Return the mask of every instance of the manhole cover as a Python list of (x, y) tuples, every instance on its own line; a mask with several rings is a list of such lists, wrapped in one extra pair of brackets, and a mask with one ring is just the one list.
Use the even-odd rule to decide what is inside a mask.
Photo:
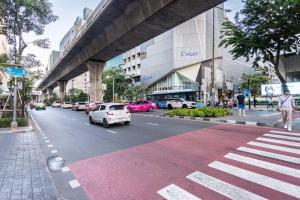
[(61, 169), (64, 165), (65, 160), (61, 157), (57, 156), (51, 156), (47, 158), (46, 162), (48, 167), (50, 171), (56, 171), (61, 170)]

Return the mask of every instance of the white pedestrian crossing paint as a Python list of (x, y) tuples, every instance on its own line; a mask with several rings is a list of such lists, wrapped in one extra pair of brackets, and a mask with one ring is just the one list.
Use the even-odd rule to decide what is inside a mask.
[(86, 123), (83, 124), (90, 126), (92, 124)]
[(273, 113), (271, 114), (264, 114), (259, 116), (266, 117), (276, 115), (282, 114), (280, 113)]
[(72, 189), (76, 188), (80, 186), (80, 183), (75, 179), (71, 181), (69, 181), (69, 185), (70, 185)]
[(298, 154), (300, 154), (300, 150), (298, 149), (286, 147), (275, 145), (268, 144), (264, 143), (256, 142), (251, 141), (246, 144), (250, 145), (266, 148), (270, 149), (275, 150), (291, 153)]
[(256, 138), (256, 140), (268, 142), (279, 144), (282, 144), (291, 146), (300, 147), (300, 143), (296, 142), (292, 142), (284, 140), (271, 139), (269, 138), (260, 137)]
[(181, 188), (174, 184), (172, 184), (158, 191), (157, 193), (161, 195), (164, 199), (169, 200), (199, 200), (201, 199), (197, 197)]
[(249, 181), (277, 191), (293, 196), (297, 198), (300, 198), (300, 187), (296, 185), (292, 184), (276, 179), (263, 175), (253, 172), (240, 168), (220, 162), (216, 161), (208, 165), (210, 167), (232, 175)]
[(50, 140), (45, 140), (45, 143), (50, 143)]
[(224, 156), (224, 157), (229, 159), (244, 163), (258, 167), (269, 170), (277, 172), (283, 174), (291, 176), (298, 178), (300, 178), (300, 170), (299, 170), (281, 165), (275, 164), (268, 162), (252, 158), (236, 154), (232, 153), (229, 153)]
[(51, 148), (49, 147), (54, 147), (54, 145), (53, 144), (49, 144), (48, 147)]
[(65, 173), (70, 171), (70, 168), (68, 167), (64, 167), (60, 169), (63, 171), (61, 172)]
[(44, 139), (48, 139), (48, 137), (44, 136), (45, 137), (41, 137)]
[(51, 150), (51, 153), (55, 154), (56, 153), (59, 151), (55, 150)]
[(252, 193), (248, 191), (230, 184), (223, 181), (210, 176), (198, 171), (197, 171), (185, 177), (201, 185), (221, 194), (231, 199), (238, 200), (266, 200), (266, 199), (262, 197)]
[(272, 130), (268, 132), (273, 133), (274, 133), (286, 135), (299, 136), (300, 136), (300, 133), (290, 132), (282, 131)]
[(300, 164), (300, 158), (298, 158), (290, 156), (274, 153), (260, 150), (244, 147), (240, 147), (236, 149), (240, 151), (241, 151), (258, 155), (262, 156), (279, 160), (286, 161), (291, 163)]
[(286, 139), (291, 140), (300, 141), (300, 138), (298, 137), (287, 136), (272, 134), (264, 134), (263, 136), (275, 138)]

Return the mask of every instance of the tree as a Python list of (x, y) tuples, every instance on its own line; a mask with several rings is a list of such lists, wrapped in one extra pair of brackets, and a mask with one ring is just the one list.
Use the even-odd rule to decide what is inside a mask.
[(133, 87), (129, 87), (125, 94), (127, 98), (131, 100), (144, 99), (147, 89), (146, 87), (142, 86), (131, 86)]
[(26, 33), (33, 32), (37, 35), (42, 35), (44, 32), (45, 26), (57, 20), (59, 18), (53, 14), (52, 8), (52, 4), (47, 1), (49, 0), (34, 0), (36, 1), (28, 0), (6, 0), (1, 2), (1, 7), (0, 12), (2, 28), (3, 33), (7, 36), (8, 43), (13, 46), (10, 52), (10, 58), (12, 58), (15, 64), (21, 64), (24, 58), (23, 53), (27, 46), (30, 44), (43, 48), (49, 48), (50, 43), (48, 39), (37, 39), (33, 41), (27, 42), (24, 41), (23, 34)]
[(76, 88), (73, 88), (69, 90), (69, 94), (70, 100), (72, 103), (78, 102), (82, 102), (87, 101), (88, 97), (89, 96), (80, 89)]
[(255, 73), (251, 75), (247, 74), (244, 74), (242, 75), (242, 79), (241, 88), (249, 88), (249, 84), (250, 84), (250, 88), (251, 94), (252, 95), (255, 97), (260, 95), (261, 87), (262, 84), (265, 84), (269, 82), (270, 80), (270, 78), (269, 77), (264, 75), (260, 73)]
[(125, 77), (123, 70), (121, 66), (115, 66), (105, 69), (105, 70), (103, 74), (103, 84), (104, 82), (107, 86), (107, 91), (106, 89), (105, 94), (104, 99), (107, 101), (112, 101), (113, 99), (113, 94), (112, 96), (113, 88), (113, 76), (115, 80), (115, 93), (118, 93), (119, 97), (121, 97), (127, 89), (128, 87), (128, 82), (130, 79)]
[(296, 50), (296, 46), (300, 41), (300, 36), (296, 34), (300, 33), (300, 0), (244, 0), (244, 7), (235, 17), (235, 24), (228, 20), (223, 23), (223, 28), (220, 46), (225, 46), (225, 48), (232, 45), (233, 49), (229, 52), (233, 54), (234, 59), (241, 57), (244, 57), (248, 60), (253, 57), (254, 61), (255, 66), (259, 61), (272, 63), (274, 67), (276, 74), (285, 87), (286, 82), (279, 70), (279, 59), (280, 55), (295, 51)]
[(88, 99), (88, 94), (83, 92), (84, 91), (81, 91), (78, 96), (78, 102), (86, 102)]

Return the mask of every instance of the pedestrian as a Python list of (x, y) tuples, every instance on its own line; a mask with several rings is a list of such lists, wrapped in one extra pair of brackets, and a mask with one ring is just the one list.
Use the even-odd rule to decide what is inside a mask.
[(286, 88), (284, 88), (283, 91), (283, 95), (280, 96), (278, 100), (278, 106), (279, 110), (282, 114), (283, 124), (284, 122), (284, 128), (287, 129), (289, 130), (287, 131), (292, 131), (292, 114), (296, 107), (295, 106), (295, 101), (292, 95), (290, 95), (289, 90)]
[(237, 101), (238, 101), (237, 105), (239, 112), (239, 113), (240, 118), (242, 114), (244, 118), (245, 116), (246, 118), (245, 109), (245, 97), (242, 93), (241, 91), (237, 97)]
[(267, 109), (268, 111), (270, 107), (274, 108), (273, 103), (273, 101), (271, 96), (268, 97)]

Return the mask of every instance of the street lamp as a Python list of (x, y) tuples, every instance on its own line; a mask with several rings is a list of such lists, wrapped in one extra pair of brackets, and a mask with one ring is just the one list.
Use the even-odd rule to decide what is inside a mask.
[(220, 7), (217, 7), (213, 8), (213, 18), (212, 22), (213, 20), (212, 29), (213, 33), (212, 34), (212, 77), (211, 92), (211, 96), (212, 104), (214, 107), (215, 97), (215, 62), (214, 64), (215, 56), (215, 8), (222, 10), (225, 12), (231, 12), (231, 10), (222, 8)]

